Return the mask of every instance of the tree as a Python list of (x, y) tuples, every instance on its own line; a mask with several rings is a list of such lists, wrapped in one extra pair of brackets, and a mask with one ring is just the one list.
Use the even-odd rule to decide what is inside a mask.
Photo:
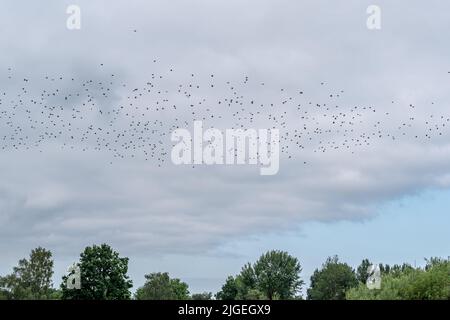
[(228, 300), (261, 299), (290, 299), (294, 298), (301, 288), (303, 282), (300, 278), (301, 266), (297, 259), (291, 256), (287, 252), (273, 250), (264, 254), (252, 265), (249, 263), (243, 267), (240, 274), (235, 277), (228, 277), (220, 292), (216, 295), (217, 299)]
[(192, 294), (191, 299), (194, 300), (211, 300), (213, 295), (211, 292), (202, 292), (204, 293), (200, 293)]
[(390, 269), (391, 269), (390, 265), (388, 264), (383, 265), (381, 262), (379, 265), (381, 274), (384, 275), (386, 275), (390, 273)]
[(257, 288), (257, 281), (255, 273), (253, 267), (250, 263), (248, 263), (242, 267), (240, 274), (236, 276), (237, 294), (236, 299), (240, 300), (251, 299), (258, 299), (259, 296), (261, 296)]
[(68, 275), (63, 276), (63, 281), (61, 285), (62, 299), (110, 300), (115, 300), (130, 299), (131, 295), (129, 290), (132, 286), (132, 282), (127, 275), (128, 269), (128, 257), (121, 258), (118, 252), (114, 251), (108, 244), (103, 244), (99, 246), (95, 245), (91, 247), (86, 247), (84, 251), (80, 255), (80, 260), (78, 264), (81, 272), (81, 289), (73, 289), (67, 288)]
[(351, 288), (346, 295), (347, 299), (352, 300), (450, 300), (450, 282), (449, 278), (450, 272), (450, 261), (433, 258), (427, 261), (427, 265), (424, 269), (414, 268), (407, 264), (392, 266), (389, 272), (382, 275), (381, 288), (378, 290), (371, 290), (362, 284), (355, 288)]
[(407, 286), (406, 295), (407, 298), (413, 300), (450, 300), (450, 261), (436, 258), (427, 259), (427, 264), (424, 269), (419, 271), (417, 276), (409, 269), (403, 272), (407, 275), (409, 285)]
[(189, 299), (189, 294), (188, 285), (179, 279), (171, 279), (167, 272), (163, 273), (158, 272), (145, 275), (146, 282), (143, 286), (137, 289), (135, 296), (136, 300), (182, 300)]
[(219, 291), (216, 295), (216, 299), (221, 300), (236, 300), (236, 299), (238, 295), (238, 286), (236, 282), (236, 280), (233, 276), (229, 276), (226, 280), (225, 284), (222, 287), (221, 291)]
[(345, 298), (346, 291), (358, 284), (355, 274), (352, 268), (345, 263), (340, 262), (337, 256), (329, 257), (323, 265), (321, 270), (316, 269), (311, 277), (311, 282), (310, 287), (307, 291), (307, 298), (314, 300), (344, 300)]
[(256, 288), (262, 292), (270, 301), (275, 298), (284, 299), (289, 299), (294, 297), (301, 288), (303, 282), (300, 278), (301, 267), (300, 264), (296, 258), (291, 256), (286, 252), (273, 250), (266, 253), (260, 257), (253, 267), (256, 280)]
[(361, 263), (357, 268), (356, 275), (358, 282), (365, 284), (369, 276), (368, 268), (373, 264), (367, 259), (363, 259)]
[(0, 297), (6, 299), (50, 299), (53, 293), (52, 284), (53, 266), (52, 253), (44, 248), (40, 247), (32, 250), (30, 254), (29, 260), (25, 259), (21, 259), (16, 267), (13, 268), (13, 273), (4, 277), (0, 277)]
[(412, 272), (416, 269), (407, 263), (403, 263), (402, 265), (398, 265), (396, 264), (390, 267), (389, 268), (387, 272), (385, 272), (385, 274), (389, 274), (395, 277), (398, 277), (406, 273)]

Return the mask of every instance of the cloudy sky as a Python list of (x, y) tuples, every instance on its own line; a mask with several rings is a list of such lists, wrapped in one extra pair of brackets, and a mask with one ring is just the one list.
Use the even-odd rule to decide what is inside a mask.
[[(143, 284), (145, 273), (167, 271), (189, 283), (192, 291), (217, 291), (227, 275), (236, 274), (244, 263), (255, 260), (265, 249), (286, 250), (300, 259), (305, 279), (330, 255), (339, 254), (344, 260), (356, 266), (363, 258), (386, 263), (422, 263), (424, 257), (449, 255), (450, 131), (441, 125), (450, 115), (450, 46), (445, 36), (450, 28), (449, 5), (439, 1), (364, 1), (224, 0), (42, 1), (4, 0), (0, 13), (0, 73), (1, 93), (10, 98), (20, 91), (25, 78), (29, 96), (56, 87), (62, 91), (77, 92), (83, 89), (70, 78), (106, 82), (112, 73), (119, 80), (112, 85), (108, 99), (96, 102), (107, 110), (126, 103), (127, 89), (145, 84), (152, 74), (165, 75), (158, 85), (169, 90), (193, 74), (204, 84), (213, 73), (218, 83), (237, 82), (241, 93), (266, 102), (283, 100), (281, 88), (287, 92), (304, 91), (303, 103), (324, 104), (332, 93), (340, 92), (339, 107), (348, 111), (355, 106), (376, 108), (376, 115), (364, 113), (349, 139), (374, 130), (382, 132), (383, 137), (364, 146), (318, 152), (319, 141), (314, 140), (301, 150), (290, 146), (290, 156), (282, 154), (279, 174), (261, 177), (252, 166), (174, 166), (168, 158), (161, 167), (157, 161), (127, 157), (111, 162), (112, 154), (103, 150), (83, 150), (84, 146), (63, 149), (64, 138), (43, 142), (36, 148), (2, 148), (0, 162), (0, 274), (5, 274), (33, 248), (40, 245), (52, 250), (55, 258), (55, 284), (85, 246), (106, 242), (130, 258), (130, 274), (136, 286)], [(68, 30), (66, 7), (75, 3), (81, 10), (81, 30)], [(381, 30), (369, 30), (366, 25), (368, 5), (381, 7)], [(185, 115), (188, 108), (181, 99), (171, 114), (145, 116), (167, 123)], [(20, 126), (24, 120), (1, 117), (0, 138), (10, 135), (10, 120)], [(219, 84), (214, 90), (205, 90), (198, 95), (210, 101), (227, 95)], [(284, 131), (301, 130), (304, 124), (290, 112)], [(11, 100), (3, 98), (1, 111), (12, 109)], [(56, 85), (46, 80), (46, 76), (64, 79)], [(438, 125), (441, 135), (425, 136)], [(346, 138), (337, 136), (321, 139), (342, 142)], [(154, 100), (144, 97), (138, 103), (152, 105)], [(233, 125), (225, 114), (220, 126)], [(171, 143), (168, 136), (161, 143), (169, 151)], [(405, 123), (412, 124), (406, 131), (397, 131)], [(89, 118), (90, 122), (100, 125), (101, 119)], [(47, 105), (62, 103), (48, 98)], [(314, 124), (326, 131), (327, 123)], [(244, 77), (249, 77), (249, 85), (242, 86)], [(262, 120), (257, 124), (263, 127), (270, 122)], [(243, 105), (250, 112), (255, 106)], [(262, 116), (273, 112), (263, 109)]]

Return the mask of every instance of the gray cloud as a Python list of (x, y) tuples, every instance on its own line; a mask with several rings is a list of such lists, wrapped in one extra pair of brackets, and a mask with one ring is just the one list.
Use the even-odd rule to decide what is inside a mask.
[[(161, 80), (167, 86), (173, 86), (194, 71), (203, 82), (213, 73), (222, 78), (240, 82), (245, 74), (255, 81), (244, 93), (257, 95), (263, 99), (278, 99), (281, 86), (292, 93), (301, 88), (314, 103), (326, 100), (328, 91), (346, 90), (339, 103), (349, 109), (355, 105), (376, 106), (380, 114), (363, 117), (364, 123), (356, 127), (355, 136), (380, 119), (385, 111), (393, 114), (383, 129), (393, 132), (410, 113), (409, 104), (418, 105), (414, 115), (419, 120), (406, 137), (399, 136), (397, 140), (382, 139), (350, 152), (340, 150), (319, 154), (312, 147), (293, 152), (295, 160), (283, 158), (278, 176), (260, 177), (254, 167), (177, 167), (167, 164), (160, 168), (139, 159), (124, 159), (109, 165), (111, 155), (107, 152), (62, 150), (57, 142), (29, 151), (4, 151), (0, 160), (0, 242), (5, 257), (12, 246), (29, 249), (37, 244), (49, 246), (62, 256), (72, 255), (84, 246), (96, 242), (108, 242), (134, 255), (169, 253), (197, 254), (210, 251), (229, 239), (254, 234), (294, 229), (306, 221), (364, 220), (373, 216), (381, 205), (391, 200), (432, 188), (448, 188), (450, 183), (450, 146), (446, 135), (432, 140), (410, 138), (429, 129), (423, 120), (430, 115), (448, 114), (450, 77), (447, 73), (450, 47), (442, 38), (450, 23), (445, 14), (450, 6), (441, 2), (403, 1), (403, 5), (379, 0), (383, 13), (383, 29), (374, 33), (365, 28), (367, 1), (285, 1), (135, 1), (131, 4), (102, 1), (78, 1), (82, 11), (82, 30), (69, 32), (65, 27), (67, 2), (50, 2), (44, 11), (41, 3), (6, 1), (7, 9), (0, 13), (2, 33), (0, 68), (12, 67), (18, 77), (30, 77), (37, 93), (48, 85), (42, 77), (64, 75), (63, 90), (80, 90), (71, 84), (70, 78), (105, 81), (112, 72), (120, 79), (113, 88), (110, 99), (103, 102), (104, 107), (121, 103), (125, 92), (119, 82), (142, 85), (152, 73), (161, 74), (173, 67), (179, 76)], [(5, 91), (15, 90), (6, 77), (2, 77)], [(266, 91), (260, 91), (259, 82), (268, 83)], [(321, 81), (326, 81), (326, 90), (319, 85)], [(293, 117), (288, 124), (297, 125)]]

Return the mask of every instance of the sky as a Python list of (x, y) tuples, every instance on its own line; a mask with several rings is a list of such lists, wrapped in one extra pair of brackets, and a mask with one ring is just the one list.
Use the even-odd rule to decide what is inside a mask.
[[(450, 47), (444, 36), (450, 27), (447, 15), (450, 5), (439, 1), (302, 1), (286, 0), (54, 1), (3, 1), (0, 13), (0, 85), (3, 94), (0, 133), (2, 151), (0, 162), (0, 274), (5, 274), (34, 247), (43, 246), (51, 250), (55, 259), (55, 285), (59, 285), (62, 274), (86, 246), (106, 242), (130, 259), (130, 275), (136, 287), (144, 283), (144, 274), (165, 270), (189, 283), (192, 292), (217, 291), (228, 275), (236, 274), (247, 261), (255, 261), (266, 249), (286, 250), (301, 261), (305, 281), (330, 255), (336, 254), (355, 268), (364, 257), (381, 263), (423, 263), (424, 257), (449, 255), (450, 133), (444, 125), (449, 116)], [(284, 139), (278, 175), (262, 176), (253, 166), (174, 166), (169, 157), (171, 142), (168, 135), (160, 137), (161, 160), (147, 161), (141, 157), (115, 157), (106, 150), (95, 150), (91, 141), (74, 143), (74, 148), (67, 148), (68, 135), (46, 140), (34, 148), (12, 148), (3, 137), (9, 137), (16, 128), (11, 123), (24, 128), (28, 120), (25, 110), (12, 119), (7, 117), (22, 86), (27, 88), (26, 98), (38, 97), (42, 91), (83, 92), (82, 80), (106, 83), (114, 76), (107, 98), (94, 101), (101, 110), (114, 112), (118, 106), (126, 105), (132, 117), (117, 117), (116, 128), (124, 128), (140, 117), (128, 102), (131, 88), (141, 88), (154, 74), (162, 76), (156, 83), (179, 108), (170, 112), (144, 114), (141, 119), (160, 122), (168, 131), (175, 118), (186, 119), (189, 128), (192, 124), (187, 101), (172, 93), (179, 83), (188, 83), (192, 73), (202, 86), (192, 97), (207, 104), (228, 95), (227, 80), (244, 96), (267, 103), (284, 101), (293, 93), (303, 92), (300, 102), (310, 113), (301, 119), (294, 109), (278, 104), (275, 112), (246, 102), (242, 107), (248, 112), (262, 112), (253, 124), (265, 129), (275, 123), (291, 135), (306, 126), (315, 132), (314, 139), (305, 141), (303, 149)], [(339, 111), (323, 110), (325, 104), (357, 115), (350, 132), (327, 132), (330, 117)], [(225, 112), (216, 105), (210, 105), (213, 113), (224, 117), (207, 123), (223, 128), (235, 126), (237, 108)], [(381, 10), (381, 30), (368, 30), (366, 9), (375, 3)], [(81, 9), (81, 29), (68, 30), (66, 7), (75, 4)], [(107, 120), (88, 111), (77, 124), (103, 126)], [(353, 139), (366, 140), (369, 133), (379, 133), (365, 146), (353, 141), (349, 149), (329, 147)], [(61, 116), (69, 116), (71, 108), (59, 96), (47, 98), (46, 105), (64, 106)], [(156, 97), (143, 95), (136, 104), (154, 106)], [(216, 88), (207, 88), (214, 74)], [(25, 131), (33, 139), (34, 130)], [(53, 83), (44, 77), (58, 79)]]

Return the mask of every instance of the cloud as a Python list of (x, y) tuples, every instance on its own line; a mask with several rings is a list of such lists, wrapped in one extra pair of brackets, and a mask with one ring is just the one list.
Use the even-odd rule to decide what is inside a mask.
[[(3, 27), (1, 68), (12, 66), (17, 77), (31, 77), (34, 93), (48, 87), (45, 76), (64, 76), (61, 86), (63, 91), (79, 91), (81, 86), (72, 84), (71, 77), (105, 83), (113, 72), (119, 80), (113, 85), (110, 99), (98, 103), (105, 108), (123, 103), (125, 98), (122, 83), (143, 85), (153, 73), (160, 74), (173, 67), (177, 76), (161, 79), (161, 86), (172, 87), (194, 72), (205, 83), (212, 72), (219, 78), (240, 81), (247, 74), (253, 82), (243, 94), (257, 96), (266, 101), (280, 99), (280, 87), (289, 92), (305, 91), (304, 102), (325, 103), (330, 92), (345, 91), (338, 103), (347, 111), (356, 106), (377, 106), (377, 115), (364, 114), (348, 137), (324, 136), (323, 144), (355, 139), (382, 120), (382, 132), (392, 132), (398, 139), (373, 139), (370, 145), (347, 150), (329, 148), (326, 153), (317, 152), (317, 140), (307, 144), (307, 149), (293, 150), (294, 160), (283, 157), (278, 176), (262, 178), (254, 167), (177, 167), (167, 163), (161, 167), (138, 159), (123, 159), (110, 164), (111, 154), (103, 151), (62, 150), (58, 142), (43, 144), (41, 148), (25, 151), (6, 150), (0, 160), (0, 242), (29, 247), (38, 243), (52, 247), (61, 254), (79, 252), (84, 245), (106, 241), (135, 254), (158, 253), (199, 253), (208, 251), (228, 240), (250, 235), (296, 228), (306, 221), (364, 220), (373, 216), (381, 205), (389, 201), (429, 189), (449, 187), (450, 163), (450, 147), (445, 136), (426, 139), (422, 136), (437, 120), (426, 123), (431, 113), (438, 117), (447, 113), (449, 101), (447, 63), (450, 46), (437, 36), (449, 28), (449, 22), (443, 14), (449, 7), (437, 1), (434, 6), (409, 0), (406, 11), (385, 1), (380, 2), (383, 12), (383, 29), (375, 34), (365, 29), (365, 4), (351, 0), (344, 5), (331, 1), (193, 1), (171, 1), (135, 2), (129, 5), (100, 1), (79, 1), (82, 12), (82, 31), (65, 30), (65, 5), (53, 3), (44, 13), (39, 6), (10, 1), (0, 17)], [(418, 119), (405, 138), (397, 127), (412, 115)], [(310, 113), (325, 130), (331, 123), (321, 118), (321, 109)], [(212, 101), (225, 94), (218, 90), (198, 93)], [(4, 76), (5, 91), (19, 90)], [(292, 130), (301, 123), (292, 116), (287, 121)], [(269, 122), (263, 114), (257, 124), (263, 126)], [(423, 15), (424, 7), (437, 16)], [(225, 117), (220, 125), (234, 124)], [(415, 111), (409, 110), (409, 104), (418, 105)], [(382, 115), (386, 112), (393, 114), (388, 120)], [(267, 87), (262, 90), (259, 82), (267, 82)], [(94, 117), (85, 120), (102, 124)], [(57, 105), (62, 102), (56, 98), (50, 102)], [(169, 123), (173, 115), (164, 115)], [(150, 97), (142, 103), (153, 103)]]

